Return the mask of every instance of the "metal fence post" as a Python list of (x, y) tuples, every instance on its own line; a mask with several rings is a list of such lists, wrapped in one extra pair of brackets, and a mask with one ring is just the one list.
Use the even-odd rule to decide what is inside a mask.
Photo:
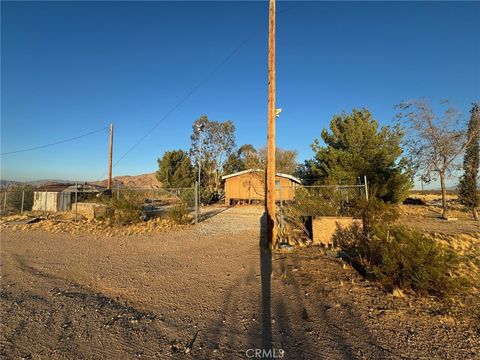
[(119, 183), (117, 183), (117, 200), (119, 200), (119, 198), (120, 188)]
[(365, 192), (366, 200), (369, 201), (368, 188), (367, 182), (367, 178), (365, 174), (364, 176), (364, 180)]
[(44, 214), (46, 217), (47, 213), (47, 201), (48, 197), (47, 188), (45, 191), (45, 203)]
[(198, 183), (199, 182), (195, 181), (194, 193), (195, 199), (195, 223), (198, 224), (199, 222), (199, 210), (198, 205), (199, 201), (198, 190)]
[(280, 207), (282, 210), (283, 206), (282, 191), (282, 187), (280, 183), (279, 190), (279, 199)]
[(77, 222), (77, 217), (78, 207), (77, 203), (78, 205), (78, 185), (76, 182), (75, 187), (75, 222)]
[(26, 190), (22, 189), (22, 193), (21, 208), (21, 214), (23, 214), (24, 210), (24, 203), (25, 191)]

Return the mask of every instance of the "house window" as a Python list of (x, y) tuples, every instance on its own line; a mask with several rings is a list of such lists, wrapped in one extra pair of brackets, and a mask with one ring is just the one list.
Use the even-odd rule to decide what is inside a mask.
[(276, 180), (275, 183), (275, 187), (276, 189), (280, 189), (281, 187), (281, 185), (280, 180)]

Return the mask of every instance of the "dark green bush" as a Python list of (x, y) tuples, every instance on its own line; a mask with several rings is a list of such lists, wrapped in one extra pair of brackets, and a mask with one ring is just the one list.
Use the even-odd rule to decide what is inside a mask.
[(208, 188), (202, 188), (200, 192), (201, 203), (206, 205), (213, 204), (219, 201), (220, 199), (220, 194), (215, 191)]
[(364, 234), (368, 237), (374, 233), (382, 231), (382, 229), (386, 229), (394, 223), (398, 219), (399, 215), (397, 208), (374, 197), (367, 201), (364, 199), (357, 200), (353, 205), (352, 215), (357, 218), (362, 220)]
[(167, 213), (167, 217), (171, 220), (177, 224), (185, 224), (189, 223), (191, 219), (190, 218), (188, 208), (186, 205), (182, 203), (174, 206), (169, 209)]
[(300, 213), (305, 216), (307, 215), (312, 216), (338, 216), (341, 212), (341, 193), (328, 189), (319, 191), (315, 189), (298, 188), (295, 192), (295, 201), (290, 206), (295, 208)]
[(123, 224), (127, 224), (136, 222), (140, 221), (140, 218), (142, 214), (142, 208), (138, 201), (129, 197), (121, 196), (117, 199), (116, 197), (108, 198), (107, 205), (112, 211), (107, 212), (109, 218), (113, 219), (116, 222)]
[(359, 209), (363, 216), (363, 228), (357, 224), (345, 229), (338, 229), (334, 237), (334, 242), (348, 254), (350, 260), (357, 269), (366, 277), (378, 281), (390, 290), (396, 288), (409, 289), (421, 294), (429, 294), (439, 296), (444, 296), (450, 294), (459, 289), (465, 284), (465, 279), (453, 275), (459, 264), (459, 258), (454, 252), (427, 236), (417, 231), (393, 224), (391, 219), (395, 217), (395, 212), (389, 205), (372, 202)]
[(195, 189), (191, 188), (193, 189), (185, 189), (181, 192), (180, 197), (181, 200), (186, 206), (191, 207), (195, 205)]

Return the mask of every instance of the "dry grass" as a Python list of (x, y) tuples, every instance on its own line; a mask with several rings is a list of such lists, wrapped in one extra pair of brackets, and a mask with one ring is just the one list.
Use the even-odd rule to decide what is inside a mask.
[(398, 205), (400, 216), (399, 223), (418, 230), (428, 233), (430, 237), (441, 242), (461, 257), (460, 267), (459, 272), (463, 275), (471, 280), (473, 284), (480, 283), (480, 223), (473, 220), (471, 213), (467, 211), (458, 202), (456, 194), (451, 192), (447, 194), (448, 203), (450, 216), (458, 220), (447, 221), (440, 218), (441, 212), (441, 208), (440, 204), (441, 196), (440, 192), (428, 192), (426, 193), (414, 192), (410, 196), (422, 199), (428, 205), (424, 206), (404, 205)]

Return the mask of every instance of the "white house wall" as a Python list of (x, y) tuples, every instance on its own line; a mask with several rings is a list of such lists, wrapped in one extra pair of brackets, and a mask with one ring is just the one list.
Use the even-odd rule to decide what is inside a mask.
[(34, 201), (33, 205), (32, 210), (37, 211), (48, 211), (50, 212), (67, 211), (70, 209), (71, 203), (71, 192), (60, 192), (62, 193), (54, 192), (39, 192), (34, 192)]
[(66, 211), (70, 210), (71, 200), (71, 192), (63, 192), (57, 194), (57, 202), (58, 208), (57, 206), (57, 211)]

